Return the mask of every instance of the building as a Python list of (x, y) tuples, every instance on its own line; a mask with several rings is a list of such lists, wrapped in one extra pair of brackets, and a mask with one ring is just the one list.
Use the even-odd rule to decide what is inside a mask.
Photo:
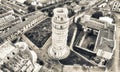
[[(115, 45), (115, 36), (116, 26), (110, 22), (104, 20), (100, 20), (92, 18), (88, 15), (84, 15), (81, 19), (81, 22), (80, 23), (82, 27), (83, 31), (82, 30), (78, 36), (76, 41), (77, 41), (75, 46), (77, 47), (73, 49), (81, 54), (85, 55), (86, 58), (88, 58), (88, 60), (94, 61), (99, 65), (97, 66), (102, 66), (104, 67), (109, 60), (112, 59), (113, 53), (114, 55)], [(100, 61), (96, 61), (97, 58)], [(89, 58), (90, 55), (90, 60)], [(92, 55), (92, 59), (91, 57)]]
[(13, 0), (9, 0), (7, 1), (3, 1), (2, 4), (3, 4), (10, 7), (11, 8), (17, 13), (22, 15), (27, 13), (28, 11), (27, 10), (28, 6), (27, 6), (22, 3), (17, 2), (19, 1)]
[(9, 22), (6, 22), (1, 25), (3, 26), (0, 26), (0, 34), (2, 34), (8, 31), (9, 31), (10, 28), (17, 24), (21, 23), (22, 22), (20, 18), (16, 18), (16, 19)]
[(27, 0), (14, 0), (20, 3), (23, 3)]
[(120, 2), (118, 1), (112, 1), (110, 2), (111, 8), (111, 10), (116, 12), (120, 12)]
[(10, 8), (2, 4), (0, 4), (0, 26), (3, 26), (4, 23), (7, 22), (11, 21), (15, 19), (15, 16), (13, 15), (14, 13), (14, 11)]
[(33, 5), (42, 6), (40, 7), (47, 6), (48, 5), (57, 3), (62, 1), (64, 0), (32, 0), (31, 4)]
[(67, 57), (69, 55), (70, 51), (68, 46), (67, 45), (67, 41), (68, 31), (69, 25), (68, 10), (65, 8), (58, 8), (54, 9), (54, 15), (52, 19), (52, 44), (50, 48), (48, 50), (48, 54), (49, 54), (51, 58), (58, 59), (63, 59)]
[(101, 17), (98, 19), (105, 22), (109, 22), (107, 23), (111, 24), (113, 23), (113, 19), (109, 17), (105, 16), (107, 17)]
[(63, 72), (105, 72), (105, 68), (101, 68), (101, 70), (99, 67), (95, 66), (93, 67), (85, 66), (75, 65), (77, 64), (73, 65), (64, 65), (63, 68)]
[(0, 45), (0, 72), (7, 72), (5, 71), (10, 72), (39, 72), (39, 71), (42, 66), (40, 66), (37, 62), (37, 56), (35, 52), (29, 49), (27, 44), (24, 42), (18, 42), (15, 44), (13, 44), (9, 42), (5, 42), (4, 44)]
[[(21, 33), (23, 33), (29, 29), (35, 26), (41, 22), (43, 20), (47, 18), (47, 16), (43, 13), (38, 11), (33, 13), (31, 14), (33, 15), (29, 14), (28, 17), (25, 17), (25, 21), (19, 23), (15, 25), (11, 28), (9, 29), (10, 30), (0, 36), (1, 39), (4, 40), (13, 40)], [(30, 16), (29, 17), (29, 15), (30, 15)]]
[(16, 21), (17, 23), (16, 19), (16, 17), (18, 21), (18, 17), (19, 16), (15, 15), (14, 10), (13, 11), (10, 7), (3, 5), (5, 4), (0, 4), (0, 34), (5, 32), (5, 28), (6, 30), (8, 26), (12, 25), (11, 22)]

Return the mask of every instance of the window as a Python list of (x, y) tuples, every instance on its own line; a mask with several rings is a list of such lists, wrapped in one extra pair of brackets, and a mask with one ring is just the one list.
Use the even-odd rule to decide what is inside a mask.
[(14, 54), (16, 53), (12, 52), (13, 55), (16, 55)]
[(61, 21), (63, 21), (63, 18), (61, 18)]
[(60, 29), (63, 29), (63, 26), (60, 26)]
[(9, 60), (9, 57), (6, 58)]
[(116, 8), (116, 6), (113, 7)]

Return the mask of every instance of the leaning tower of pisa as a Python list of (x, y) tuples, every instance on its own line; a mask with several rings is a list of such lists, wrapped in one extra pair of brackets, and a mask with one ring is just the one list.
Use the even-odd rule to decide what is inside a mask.
[(58, 60), (63, 59), (65, 58), (69, 55), (70, 51), (69, 47), (67, 45), (67, 41), (68, 33), (69, 23), (68, 12), (67, 8), (57, 8), (52, 12), (54, 12), (54, 16), (52, 18), (52, 44), (48, 50), (48, 53), (51, 58), (56, 59), (60, 59)]

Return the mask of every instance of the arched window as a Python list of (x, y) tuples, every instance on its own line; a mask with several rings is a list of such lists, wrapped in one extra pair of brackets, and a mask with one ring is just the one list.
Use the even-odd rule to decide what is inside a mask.
[(60, 29), (63, 29), (63, 26), (60, 26)]

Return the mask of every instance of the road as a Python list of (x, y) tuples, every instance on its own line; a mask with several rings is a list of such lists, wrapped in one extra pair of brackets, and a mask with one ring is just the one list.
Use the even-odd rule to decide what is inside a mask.
[(50, 10), (49, 9), (57, 7), (61, 5), (63, 6), (65, 3), (71, 2), (73, 1), (68, 0), (64, 2), (62, 1), (61, 1), (57, 3), (49, 5), (40, 9), (41, 11), (44, 10), (48, 10), (46, 9)]
[[(115, 63), (116, 67), (115, 67), (117, 71), (115, 72), (119, 72), (120, 71), (119, 66), (120, 62), (119, 64), (120, 60), (120, 27), (118, 26), (117, 25), (116, 35), (116, 44), (115, 57)], [(120, 19), (119, 20), (118, 24), (119, 23), (118, 25), (120, 25)]]
[(116, 33), (115, 39), (116, 37), (115, 41), (116, 39), (116, 46), (114, 47), (116, 47), (113, 58), (113, 71), (111, 72), (119, 72), (120, 71), (119, 66), (120, 62), (119, 64), (120, 60), (120, 54), (119, 56), (120, 52), (120, 14), (119, 17), (117, 13), (113, 13), (116, 15), (116, 31), (115, 35)]
[(114, 58), (113, 56), (114, 60), (113, 65), (114, 72), (119, 72), (119, 58), (120, 60), (119, 55), (119, 51), (120, 45), (119, 47), (120, 40), (119, 42), (120, 38), (120, 33), (119, 35), (120, 31), (120, 28), (117, 28), (116, 35), (116, 48), (114, 54)]

